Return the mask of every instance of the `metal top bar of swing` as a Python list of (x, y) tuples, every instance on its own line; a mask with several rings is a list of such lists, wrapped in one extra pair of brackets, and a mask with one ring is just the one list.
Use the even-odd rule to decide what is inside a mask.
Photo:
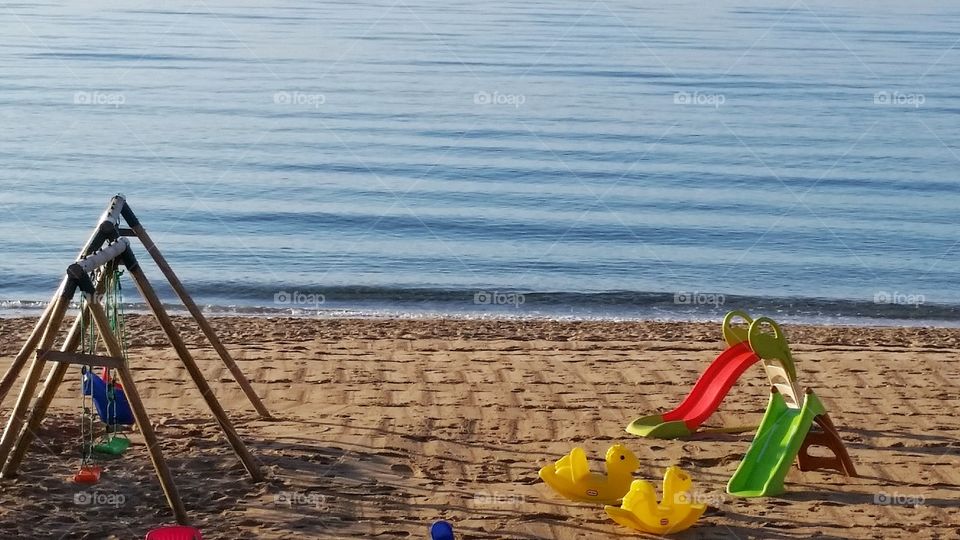
[(112, 198), (107, 208), (102, 215), (100, 221), (101, 223), (105, 221), (116, 224), (119, 224), (121, 215), (126, 204), (125, 196), (118, 194)]

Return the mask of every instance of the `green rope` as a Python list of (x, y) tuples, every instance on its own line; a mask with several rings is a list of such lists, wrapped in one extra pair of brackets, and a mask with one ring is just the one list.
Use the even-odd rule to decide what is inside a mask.
[[(114, 443), (125, 449), (129, 443), (122, 431), (122, 427), (117, 421), (117, 384), (109, 368), (105, 368), (107, 383), (107, 402), (106, 418), (103, 419), (106, 426), (99, 445), (95, 443), (96, 420), (94, 415), (92, 391), (90, 397), (81, 393), (81, 438), (82, 466), (92, 465), (95, 452), (122, 453)], [(122, 357), (128, 360), (128, 344), (121, 281), (122, 271), (114, 269), (110, 275), (106, 275), (107, 269), (100, 270), (99, 280), (104, 280), (104, 294), (102, 300), (108, 319), (110, 329), (120, 342)], [(89, 303), (84, 295), (80, 301), (81, 351), (88, 354), (96, 354), (99, 338), (96, 326), (87, 313)], [(83, 389), (84, 379), (98, 376), (94, 372), (92, 366), (83, 366), (81, 372), (81, 390)]]
[[(83, 366), (81, 370), (81, 427), (80, 431), (81, 443), (81, 466), (88, 466), (93, 460), (94, 432), (95, 427), (92, 408), (92, 396), (85, 395), (83, 388), (87, 375), (91, 370), (91, 366)], [(96, 334), (90, 321), (86, 317), (86, 300), (82, 296), (80, 305), (81, 315), (81, 350), (86, 353), (93, 354), (95, 350), (96, 340)]]
[[(124, 360), (128, 359), (127, 341), (121, 281), (122, 272), (118, 269), (112, 275), (108, 284), (105, 301), (112, 331), (120, 343)], [(107, 432), (103, 439), (108, 444), (120, 435), (121, 428), (117, 422), (116, 385), (111, 372), (108, 367), (106, 371), (108, 381), (107, 392), (108, 406), (106, 421), (113, 420), (107, 427)]]

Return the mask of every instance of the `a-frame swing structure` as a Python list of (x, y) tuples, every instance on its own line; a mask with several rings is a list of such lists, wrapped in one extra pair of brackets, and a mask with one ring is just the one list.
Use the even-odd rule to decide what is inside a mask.
[[(123, 347), (111, 327), (107, 312), (100, 300), (105, 284), (104, 277), (121, 267), (125, 268), (146, 304), (155, 317), (220, 426), (230, 445), (253, 480), (257, 482), (264, 480), (262, 474), (203, 375), (135, 256), (127, 236), (138, 238), (157, 265), (262, 418), (269, 419), (270, 414), (211, 326), (139, 221), (123, 196), (118, 195), (112, 199), (75, 263), (69, 266), (59, 288), (0, 382), (0, 403), (7, 396), (31, 358), (33, 359), (12, 412), (0, 439), (0, 478), (14, 478), (58, 390), (71, 366), (102, 366), (114, 370), (119, 377), (137, 425), (145, 441), (163, 491), (178, 523), (187, 525), (187, 515), (134, 381), (131, 367), (124, 357)], [(107, 350), (108, 356), (78, 353), (84, 330), (84, 321), (91, 320)], [(83, 295), (82, 307), (58, 351), (53, 349), (77, 290)], [(53, 363), (38, 397), (34, 399), (47, 362)]]

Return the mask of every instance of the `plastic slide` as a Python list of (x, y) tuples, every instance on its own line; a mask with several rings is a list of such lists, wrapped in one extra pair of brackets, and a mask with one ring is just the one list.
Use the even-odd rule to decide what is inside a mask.
[(768, 406), (756, 435), (746, 455), (733, 476), (728, 483), (727, 490), (729, 494), (742, 497), (757, 497), (777, 495), (785, 491), (784, 480), (808, 433), (816, 416), (826, 412), (824, 405), (812, 391), (807, 391), (802, 407), (798, 408), (789, 407), (780, 392), (773, 387)]
[(698, 380), (686, 398), (674, 409), (665, 413), (646, 416), (633, 421), (626, 429), (631, 434), (650, 438), (671, 439), (688, 436), (695, 432), (704, 421), (715, 412), (737, 379), (753, 364), (760, 359), (752, 350), (748, 342), (740, 342), (728, 348), (716, 358)]
[(90, 395), (100, 418), (106, 425), (133, 425), (135, 420), (128, 402), (122, 389), (118, 387), (115, 388), (115, 409), (111, 415), (107, 384), (104, 380), (92, 373), (88, 372), (83, 375), (83, 395)]

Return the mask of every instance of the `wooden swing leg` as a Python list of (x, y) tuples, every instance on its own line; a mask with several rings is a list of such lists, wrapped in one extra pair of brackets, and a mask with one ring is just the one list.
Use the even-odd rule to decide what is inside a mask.
[(124, 387), (126, 395), (135, 419), (145, 440), (150, 456), (165, 496), (178, 524), (185, 525), (189, 524), (186, 511), (170, 470), (163, 456), (161, 448), (128, 366), (124, 364), (119, 370), (119, 376)]
[[(9, 420), (0, 439), (0, 463), (5, 464), (16, 441), (27, 419), (28, 408), (43, 374), (45, 362), (36, 352), (34, 359)], [(69, 305), (69, 299), (66, 294), (59, 294), (51, 313), (40, 344), (40, 348), (46, 350), (50, 349), (55, 341)], [(66, 289), (62, 286), (60, 292)]]
[[(188, 520), (186, 511), (170, 470), (163, 456), (160, 445), (141, 398), (128, 365), (124, 361), (117, 370), (127, 398), (134, 416), (146, 443), (151, 459), (167, 501), (175, 516), (176, 521), (182, 525), (188, 525)], [(98, 329), (106, 344), (108, 351), (112, 356), (123, 357), (122, 347), (110, 328), (109, 320), (103, 307), (95, 303), (90, 303), (90, 310)]]
[(148, 305), (173, 346), (208, 406), (220, 425), (222, 430), (239, 459), (255, 482), (261, 482), (264, 478), (254, 459), (237, 433), (225, 411), (216, 397), (171, 320), (155, 291), (140, 267), (129, 270), (141, 295)]
[(271, 415), (244, 374), (221, 341), (216, 333), (173, 270), (141, 224), (137, 224), (130, 227), (144, 246), (184, 305), (195, 320), (210, 343), (242, 389), (249, 400), (261, 418), (270, 419)]

